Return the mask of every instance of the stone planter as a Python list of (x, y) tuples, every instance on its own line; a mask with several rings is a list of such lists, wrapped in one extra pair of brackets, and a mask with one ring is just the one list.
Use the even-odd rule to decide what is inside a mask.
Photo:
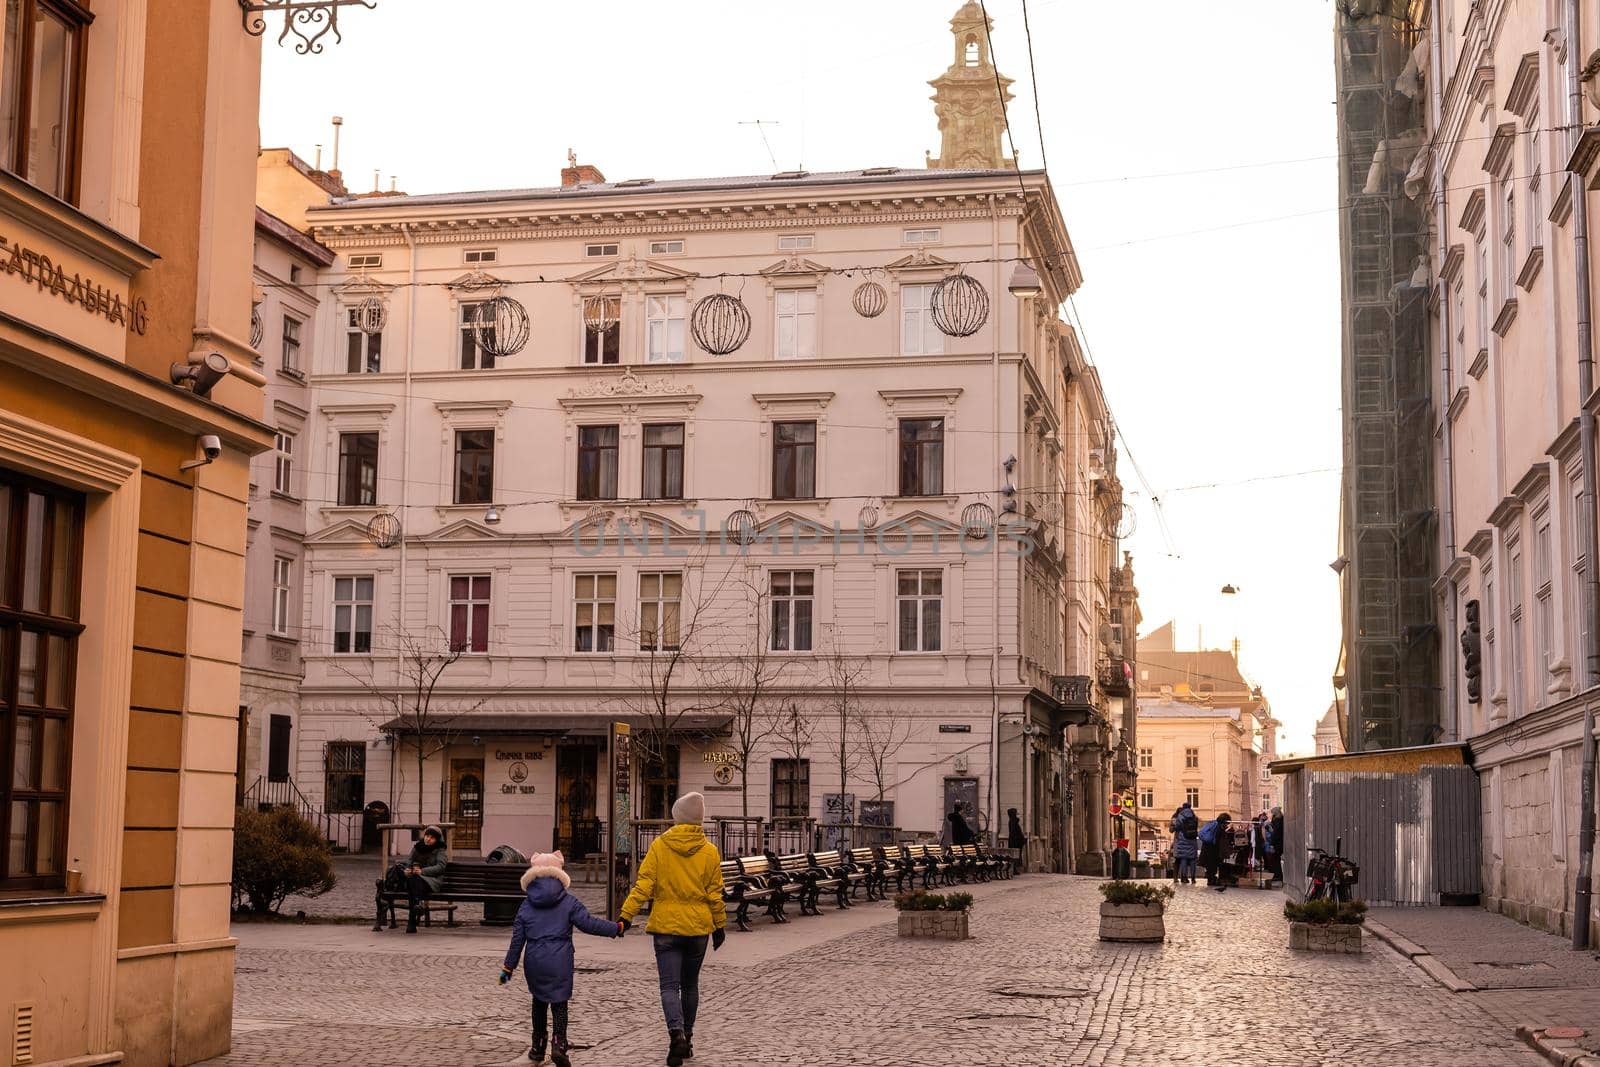
[(1308, 951), (1350, 954), (1358, 954), (1364, 950), (1362, 927), (1358, 924), (1315, 924), (1300, 922), (1290, 922), (1289, 948)]
[(1117, 904), (1102, 902), (1100, 909), (1099, 939), (1107, 941), (1118, 942), (1141, 942), (1158, 943), (1164, 941), (1164, 907), (1158, 904)]
[(900, 937), (915, 937), (957, 941), (969, 939), (969, 912), (931, 911), (900, 911), (898, 915), (898, 933)]

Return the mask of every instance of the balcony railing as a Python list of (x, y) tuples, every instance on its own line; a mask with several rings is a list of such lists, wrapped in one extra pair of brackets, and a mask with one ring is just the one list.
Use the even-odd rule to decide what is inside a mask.
[(1071, 707), (1087, 708), (1092, 705), (1092, 687), (1093, 679), (1087, 675), (1065, 675), (1053, 677), (1053, 695), (1058, 703)]
[(1120, 657), (1112, 657), (1100, 665), (1099, 678), (1101, 687), (1108, 695), (1121, 697), (1131, 695), (1131, 673), (1127, 660)]

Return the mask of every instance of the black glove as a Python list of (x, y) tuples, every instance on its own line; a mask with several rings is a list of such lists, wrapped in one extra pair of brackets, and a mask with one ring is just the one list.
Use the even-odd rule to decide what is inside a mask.
[(620, 920), (619, 920), (624, 932), (632, 928), (632, 921), (625, 918)]
[(724, 928), (719, 928), (714, 930), (711, 936), (712, 941), (713, 951), (720, 950), (726, 939), (726, 934)]

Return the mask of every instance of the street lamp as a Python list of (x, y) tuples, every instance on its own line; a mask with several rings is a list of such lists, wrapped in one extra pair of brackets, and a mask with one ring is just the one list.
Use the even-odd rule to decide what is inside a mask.
[(486, 524), (495, 525), (501, 523), (501, 513), (497, 506), (491, 504), (486, 511), (483, 520)]
[(1014, 270), (1007, 289), (1013, 296), (1025, 298), (1039, 296), (1042, 291), (1042, 283), (1036, 271), (1025, 261), (1019, 261)]
[(1219, 592), (1223, 595), (1229, 596), (1236, 595), (1241, 592), (1239, 588), (1230, 583), (1224, 585)]

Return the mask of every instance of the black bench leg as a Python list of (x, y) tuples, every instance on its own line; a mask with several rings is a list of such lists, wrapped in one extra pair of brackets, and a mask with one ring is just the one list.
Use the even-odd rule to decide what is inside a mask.
[(842, 910), (850, 907), (849, 892), (849, 888), (848, 883), (841, 883), (836, 893), (838, 909)]
[(783, 908), (787, 900), (787, 894), (775, 890), (770, 897), (767, 912), (777, 924), (787, 924), (789, 920)]
[(743, 932), (751, 932), (751, 927), (748, 920), (749, 901), (740, 900), (735, 916), (735, 922), (736, 928)]
[(383, 928), (383, 909), (384, 905), (383, 894), (383, 882), (379, 881), (375, 890), (375, 923), (373, 929), (374, 932), (381, 932)]

